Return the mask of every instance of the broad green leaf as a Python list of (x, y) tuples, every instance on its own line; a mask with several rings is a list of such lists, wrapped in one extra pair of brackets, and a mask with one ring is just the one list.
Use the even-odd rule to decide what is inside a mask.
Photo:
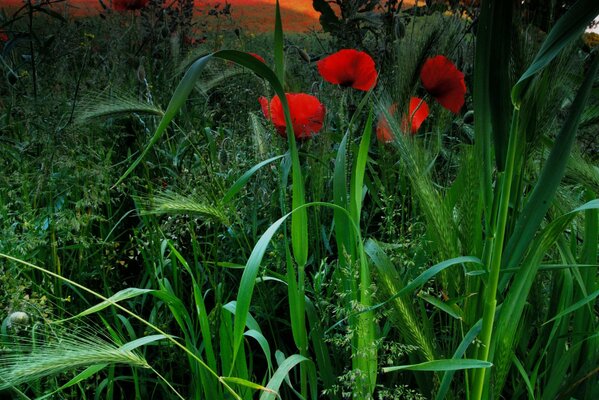
[(473, 359), (447, 359), (443, 360), (438, 360), (430, 361), (418, 364), (406, 365), (402, 366), (386, 367), (381, 370), (385, 373), (401, 370), (422, 371), (452, 371), (468, 369), (490, 368), (494, 365), (489, 362)]

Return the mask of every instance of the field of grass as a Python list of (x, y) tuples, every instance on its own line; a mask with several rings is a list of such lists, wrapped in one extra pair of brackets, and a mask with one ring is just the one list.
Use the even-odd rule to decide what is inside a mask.
[[(484, 0), (451, 6), (439, 1), (421, 7), (363, 0), (340, 0), (338, 9), (319, 1), (229, 1), (231, 8), (211, 3), (125, 0), (123, 11), (84, 1), (9, 2), (0, 4), (0, 358), (0, 399), (374, 399), (468, 399), (589, 400), (599, 398), (599, 134), (599, 58), (597, 40), (582, 32), (599, 13), (596, 0), (564, 1), (542, 10), (533, 0), (513, 4)], [(64, 6), (91, 7), (93, 12), (80, 13)]]

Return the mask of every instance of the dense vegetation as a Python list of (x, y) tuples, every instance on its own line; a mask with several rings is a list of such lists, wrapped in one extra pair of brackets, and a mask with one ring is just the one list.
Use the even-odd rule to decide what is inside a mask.
[(285, 33), (277, 10), (273, 33), (249, 33), (238, 27), (234, 7), (216, 7), (193, 19), (193, 1), (179, 1), (165, 8), (162, 0), (115, 1), (97, 17), (67, 19), (45, 0), (0, 15), (0, 168), (0, 398), (193, 399), (599, 399), (599, 321), (598, 317), (599, 179), (598, 156), (599, 92), (597, 41), (581, 33), (599, 12), (596, 0), (582, 0), (539, 16), (519, 2), (482, 1), (479, 8), (456, 4), (404, 9), (394, 0), (373, 14), (377, 1), (339, 1), (343, 12), (334, 12), (327, 2), (313, 1), (325, 32)]

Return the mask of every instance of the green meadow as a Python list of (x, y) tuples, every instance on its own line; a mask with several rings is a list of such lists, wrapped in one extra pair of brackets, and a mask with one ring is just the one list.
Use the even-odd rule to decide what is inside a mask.
[(0, 12), (0, 399), (31, 399), (442, 400), (586, 400), (599, 399), (599, 35), (585, 32), (599, 13), (597, 0), (513, 1), (427, 1), (415, 7), (396, 0), (313, 0), (320, 28), (297, 32), (284, 29), (285, 0), (272, 5), (273, 26), (250, 29), (251, 22), (237, 19), (235, 4), (194, 5), (194, 0), (100, 0), (95, 14), (71, 16), (64, 0), (26, 1)]

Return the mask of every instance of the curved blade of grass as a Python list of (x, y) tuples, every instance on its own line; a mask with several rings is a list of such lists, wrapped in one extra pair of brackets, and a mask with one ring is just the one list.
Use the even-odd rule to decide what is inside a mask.
[(596, 0), (579, 0), (560, 18), (551, 30), (529, 68), (523, 74), (513, 88), (511, 94), (512, 102), (516, 108), (519, 108), (525, 91), (531, 79), (542, 70), (558, 55), (560, 51), (574, 40), (580, 37), (585, 28), (590, 24), (599, 13), (599, 2)]
[(267, 384), (266, 388), (270, 390), (269, 392), (263, 392), (260, 397), (260, 400), (273, 400), (277, 397), (281, 397), (278, 394), (279, 389), (283, 381), (288, 374), (290, 370), (300, 363), (304, 362), (313, 363), (309, 359), (305, 357), (298, 354), (290, 356), (283, 361), (273, 376)]
[[(339, 210), (344, 213), (349, 220), (352, 218), (346, 210), (333, 204), (321, 202), (313, 202), (302, 205), (300, 209), (296, 209), (278, 219), (264, 232), (254, 247), (245, 266), (239, 286), (236, 302), (233, 333), (233, 353), (232, 364), (235, 364), (235, 360), (243, 339), (243, 333), (247, 320), (256, 280), (262, 260), (270, 242), (277, 231), (289, 216), (308, 207), (315, 206), (324, 206)], [(354, 231), (359, 238), (359, 228), (352, 224)]]
[(258, 76), (267, 80), (280, 98), (286, 114), (287, 127), (292, 131), (290, 115), (287, 120), (288, 106), (282, 85), (273, 71), (267, 66), (248, 53), (232, 50), (222, 50), (202, 57), (193, 62), (177, 86), (163, 116), (154, 134), (140, 155), (129, 167), (113, 186), (120, 184), (137, 166), (145, 157), (153, 146), (157, 143), (181, 108), (194, 88), (197, 81), (208, 62), (214, 58), (219, 58), (237, 63), (251, 70)]
[(264, 166), (269, 164), (284, 157), (286, 155), (280, 155), (268, 159), (261, 162), (255, 165), (243, 174), (229, 189), (225, 194), (222, 199), (222, 203), (225, 204), (231, 201), (236, 194), (240, 191), (250, 178), (260, 169)]
[(227, 382), (239, 385), (250, 388), (251, 389), (269, 392), (272, 392), (272, 390), (260, 385), (242, 378), (234, 377), (223, 377), (223, 380)]
[(129, 167), (113, 186), (114, 187), (120, 184), (137, 166), (143, 159), (154, 145), (160, 138), (168, 126), (185, 102), (193, 89), (196, 81), (207, 63), (212, 58), (212, 54), (201, 58), (192, 64), (177, 87), (168, 105), (163, 117), (160, 122), (158, 128), (141, 154)]
[[(386, 305), (395, 299), (420, 287), (433, 277), (442, 271), (452, 266), (467, 263), (475, 263), (483, 266), (481, 259), (471, 256), (463, 256), (444, 261), (431, 267), (421, 274), (392, 296), (384, 301), (368, 308), (352, 314), (349, 316), (342, 319), (329, 328), (325, 333), (327, 333), (344, 322), (349, 318), (368, 312), (373, 311)], [(365, 246), (366, 253), (370, 256), (368, 248), (368, 243), (373, 239), (369, 239)]]
[[(405, 295), (396, 297), (393, 301), (392, 306), (396, 313), (399, 320), (398, 328), (404, 339), (409, 344), (417, 346), (422, 353), (423, 359), (427, 361), (431, 361), (435, 359), (435, 354), (432, 346), (434, 340), (429, 330), (416, 317), (411, 297)], [(365, 246), (365, 251), (368, 255), (377, 269), (379, 278), (376, 284), (383, 288), (387, 295), (392, 295), (405, 287), (405, 285), (388, 256), (375, 240), (369, 239)]]
[[(577, 94), (567, 118), (558, 136), (547, 160), (541, 172), (540, 176), (517, 221), (513, 232), (507, 244), (505, 251), (506, 256), (503, 260), (502, 267), (510, 266), (514, 267), (518, 265), (532, 240), (553, 200), (559, 185), (565, 173), (571, 149), (573, 145), (581, 114), (588, 100), (595, 77), (599, 68), (599, 55), (596, 55)], [(595, 3), (599, 9), (599, 2)]]
[(441, 300), (433, 296), (423, 293), (419, 293), (418, 296), (430, 304), (436, 307), (447, 314), (456, 319), (461, 320), (463, 319), (462, 315), (451, 306), (447, 304)]
[(126, 343), (120, 347), (121, 350), (126, 351), (130, 351), (142, 346), (161, 340), (168, 338), (161, 334), (156, 335), (151, 335), (136, 339), (132, 341)]
[(599, 290), (597, 290), (591, 294), (568, 307), (558, 314), (549, 320), (543, 323), (542, 325), (545, 325), (573, 312), (574, 311), (595, 300), (599, 295)]
[[(474, 341), (480, 332), (482, 328), (482, 319), (472, 326), (472, 327), (466, 334), (462, 340), (460, 344), (454, 353), (452, 359), (460, 359), (465, 353), (468, 348)], [(453, 379), (454, 373), (453, 371), (447, 371), (443, 376), (439, 389), (435, 398), (435, 400), (443, 400), (445, 397), (450, 387), (451, 381)]]
[(116, 293), (104, 301), (95, 305), (85, 310), (74, 316), (55, 322), (56, 323), (60, 323), (92, 314), (98, 312), (119, 302), (125, 300), (156, 291), (152, 289), (126, 288)]
[(256, 340), (260, 346), (265, 356), (267, 363), (268, 371), (272, 372), (273, 368), (271, 360), (271, 354), (270, 347), (267, 340), (261, 332), (254, 330), (250, 329), (244, 333), (244, 336), (250, 337)]
[(385, 373), (401, 370), (422, 371), (431, 371), (435, 372), (442, 371), (452, 371), (468, 369), (490, 368), (494, 365), (489, 362), (473, 359), (447, 359), (445, 360), (435, 360), (422, 363), (409, 365), (388, 367), (383, 368), (382, 371)]
[(90, 366), (63, 385), (58, 388), (52, 392), (40, 397), (36, 398), (36, 400), (41, 400), (49, 397), (67, 388), (77, 384), (80, 382), (85, 380), (94, 375), (98, 372), (105, 368), (108, 364), (104, 363), (102, 364), (98, 364)]

